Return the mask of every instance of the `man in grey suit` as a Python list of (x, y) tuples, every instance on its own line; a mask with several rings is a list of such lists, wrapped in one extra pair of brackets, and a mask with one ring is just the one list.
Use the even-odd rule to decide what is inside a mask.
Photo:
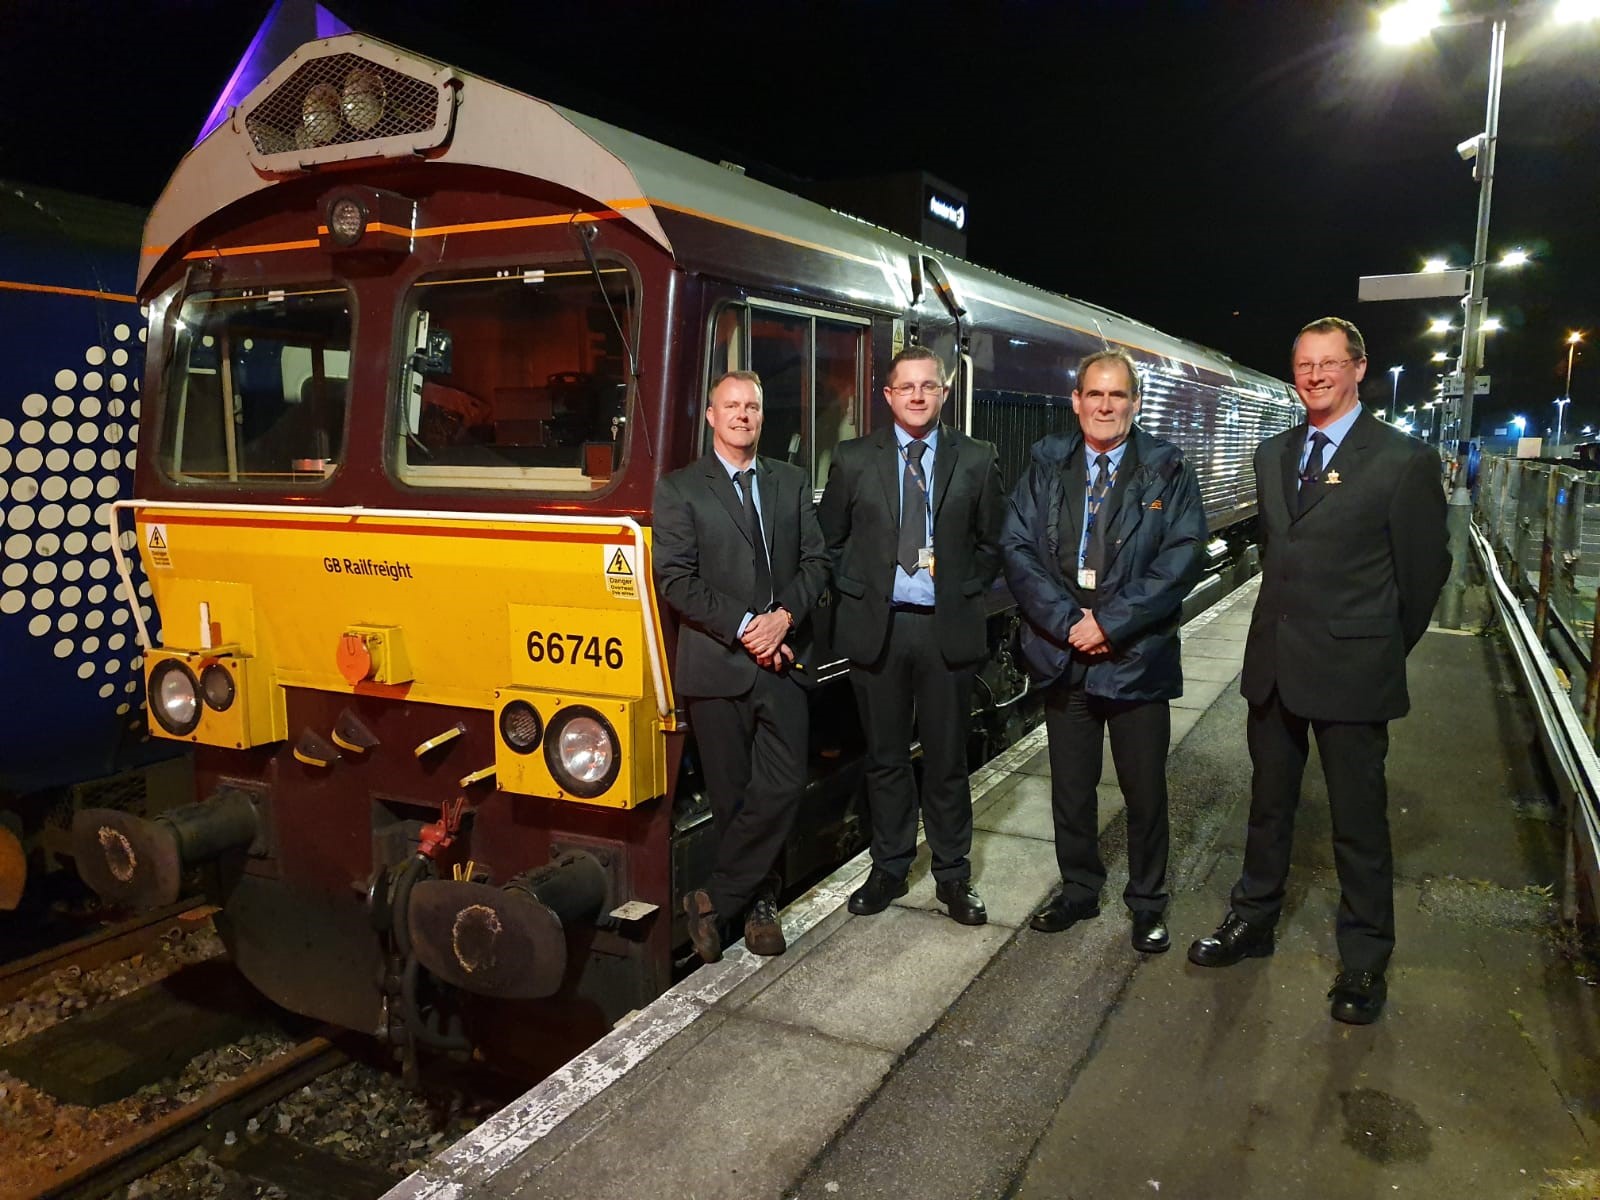
[(922, 745), (924, 770), (920, 807), (931, 852), (937, 897), (954, 920), (971, 926), (986, 923), (986, 909), (971, 882), (972, 805), (965, 752), (975, 669), (988, 655), (985, 600), (1001, 565), (998, 538), (1004, 500), (995, 447), (939, 422), (948, 387), (945, 366), (935, 351), (911, 346), (891, 361), (884, 391), (894, 423), (836, 447), (818, 513), (834, 568), (838, 594), (833, 648), (851, 662), (851, 678), (866, 739), (872, 871), (847, 904), (858, 916), (880, 912), (907, 889), (907, 874), (915, 853), (919, 799), (909, 756), (914, 727)]
[(742, 915), (747, 948), (758, 954), (781, 954), (786, 947), (776, 909), (777, 863), (793, 825), (803, 790), (808, 736), (808, 704), (794, 673), (802, 667), (808, 617), (828, 582), (828, 561), (804, 469), (756, 455), (763, 417), (761, 382), (754, 372), (734, 371), (719, 378), (711, 389), (706, 417), (713, 434), (713, 450), (693, 464), (661, 478), (654, 499), (654, 574), (659, 594), (680, 619), (673, 684), (687, 705), (712, 806), (717, 849), (714, 871), (704, 887), (683, 897), (691, 940), (704, 962), (720, 960), (724, 927), (734, 927)]
[(1357, 1025), (1377, 1020), (1387, 996), (1385, 973), (1394, 945), (1393, 874), (1384, 765), (1388, 746), (1388, 722), (1407, 713), (1406, 656), (1423, 635), (1449, 569), (1443, 494), (1436, 455), (1426, 446), (1364, 412), (1357, 391), (1368, 366), (1361, 334), (1350, 322), (1330, 316), (1303, 327), (1292, 355), (1295, 387), (1306, 410), (1307, 422), (1264, 442), (1254, 455), (1261, 535), (1262, 584), (1247, 640), (1241, 687), (1249, 706), (1247, 731), (1253, 766), (1251, 810), (1243, 868), (1222, 926), (1190, 947), (1189, 959), (1201, 966), (1226, 966), (1274, 951), (1273, 932), (1285, 896), (1293, 829), (1310, 734), (1315, 733), (1329, 797), (1341, 898), (1336, 923), (1342, 967), (1329, 994), (1333, 1019)]

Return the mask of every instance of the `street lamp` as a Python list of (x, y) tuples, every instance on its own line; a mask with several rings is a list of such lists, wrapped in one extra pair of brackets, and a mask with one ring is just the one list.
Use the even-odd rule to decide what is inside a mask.
[(1568, 356), (1566, 375), (1566, 385), (1563, 393), (1570, 401), (1570, 386), (1572, 374), (1574, 353), (1576, 346), (1582, 342), (1584, 336), (1578, 331), (1573, 331), (1567, 336)]
[(1512, 416), (1509, 423), (1517, 430), (1519, 437), (1526, 431), (1526, 419), (1522, 414), (1517, 414)]
[[(1472, 497), (1467, 489), (1467, 474), (1472, 456), (1472, 397), (1483, 360), (1483, 276), (1490, 248), (1490, 199), (1494, 189), (1494, 151), (1499, 147), (1499, 101), (1506, 60), (1507, 7), (1493, 14), (1446, 14), (1442, 0), (1404, 0), (1379, 16), (1379, 33), (1386, 43), (1414, 42), (1442, 24), (1490, 24), (1490, 81), (1482, 131), (1456, 146), (1456, 153), (1473, 165), (1478, 184), (1478, 222), (1472, 242), (1472, 266), (1461, 333), (1461, 403), (1456, 448), (1456, 478), (1450, 498), (1450, 577), (1440, 613), (1440, 624), (1451, 630), (1461, 626), (1461, 603), (1467, 584), (1467, 530), (1472, 522)], [(1585, 19), (1594, 16), (1595, 5), (1577, 0), (1565, 0), (1555, 14), (1558, 19)]]
[(1570, 397), (1565, 396), (1552, 401), (1557, 409), (1554, 439), (1554, 446), (1559, 447), (1561, 443), (1564, 412), (1565, 408), (1570, 402)]
[(1393, 380), (1392, 399), (1392, 406), (1398, 411), (1397, 397), (1398, 389), (1398, 381), (1400, 374), (1404, 372), (1404, 367), (1400, 365), (1390, 366), (1387, 372), (1391, 374)]

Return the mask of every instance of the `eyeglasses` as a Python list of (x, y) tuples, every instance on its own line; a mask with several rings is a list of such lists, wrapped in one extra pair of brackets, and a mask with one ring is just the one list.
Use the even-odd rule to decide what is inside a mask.
[(936, 396), (945, 391), (945, 385), (941, 383), (932, 381), (925, 381), (918, 383), (906, 383), (890, 386), (888, 390), (898, 398), (908, 398), (916, 394), (920, 391), (923, 395)]
[(1315, 363), (1307, 362), (1300, 362), (1293, 364), (1294, 375), (1301, 376), (1308, 375), (1314, 372), (1324, 374), (1345, 368), (1358, 360), (1352, 357), (1339, 360), (1326, 359)]

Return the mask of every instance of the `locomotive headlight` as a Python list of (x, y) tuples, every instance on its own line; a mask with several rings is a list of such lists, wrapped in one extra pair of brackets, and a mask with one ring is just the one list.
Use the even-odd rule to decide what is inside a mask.
[(327, 223), (329, 234), (337, 244), (347, 247), (355, 245), (360, 239), (365, 231), (367, 219), (367, 209), (359, 200), (351, 196), (341, 196), (330, 204), (327, 211)]
[(520, 699), (512, 701), (500, 712), (499, 727), (502, 739), (509, 748), (519, 754), (528, 754), (538, 747), (543, 734), (543, 723), (536, 709), (528, 702)]
[(200, 690), (206, 704), (216, 712), (224, 712), (232, 705), (236, 696), (236, 685), (232, 675), (227, 668), (218, 663), (213, 663), (205, 668), (200, 675)]
[(553, 777), (566, 790), (580, 797), (590, 798), (600, 795), (610, 788), (618, 776), (621, 759), (616, 731), (607, 719), (594, 709), (586, 706), (574, 705), (560, 710), (551, 721), (544, 742), (545, 759)]
[(339, 93), (331, 84), (321, 83), (309, 88), (301, 103), (301, 125), (297, 138), (303, 148), (326, 146), (339, 134), (341, 98)]
[(165, 731), (175, 736), (188, 736), (197, 726), (201, 715), (199, 686), (193, 674), (181, 660), (167, 658), (152, 669), (149, 686), (149, 701), (152, 713)]
[(352, 71), (346, 76), (341, 91), (341, 109), (345, 122), (354, 129), (361, 132), (370, 132), (383, 117), (386, 105), (386, 91), (382, 79), (374, 72), (359, 68)]

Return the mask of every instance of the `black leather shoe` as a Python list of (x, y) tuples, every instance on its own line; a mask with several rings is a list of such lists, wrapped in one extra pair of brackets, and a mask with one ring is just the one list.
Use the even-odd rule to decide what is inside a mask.
[(1132, 946), (1138, 951), (1147, 954), (1163, 953), (1170, 948), (1170, 937), (1162, 913), (1146, 911), (1133, 912)]
[(894, 899), (905, 895), (909, 889), (905, 878), (897, 878), (884, 870), (874, 867), (865, 883), (848, 897), (848, 910), (855, 915), (871, 915), (884, 911)]
[(1042, 932), (1055, 932), (1064, 931), (1080, 921), (1097, 917), (1101, 911), (1097, 898), (1071, 900), (1059, 892), (1042, 908), (1031, 917), (1029, 924), (1032, 929)]
[(1270, 956), (1274, 950), (1274, 937), (1272, 928), (1251, 925), (1230, 911), (1215, 933), (1192, 942), (1188, 952), (1189, 961), (1197, 965), (1209, 967), (1222, 967), (1234, 965), (1245, 958)]
[(964, 925), (975, 926), (986, 924), (987, 914), (985, 906), (968, 879), (936, 883), (936, 897), (940, 903), (944, 904), (951, 918)]
[(1373, 1023), (1380, 1016), (1386, 999), (1387, 989), (1383, 973), (1343, 971), (1337, 976), (1328, 994), (1332, 1001), (1330, 1014), (1333, 1019), (1349, 1024), (1362, 1025)]
[(708, 964), (720, 961), (722, 954), (722, 941), (714, 905), (706, 890), (697, 890), (684, 895), (683, 902), (689, 936), (698, 955)]

